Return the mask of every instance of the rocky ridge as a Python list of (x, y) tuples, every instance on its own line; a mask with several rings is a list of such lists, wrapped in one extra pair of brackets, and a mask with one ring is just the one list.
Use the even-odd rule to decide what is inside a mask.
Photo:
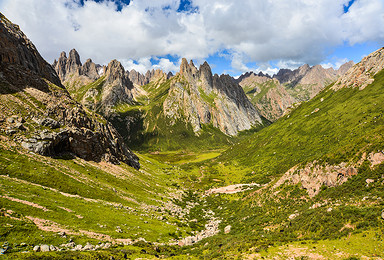
[(157, 80), (161, 78), (170, 79), (173, 75), (170, 71), (168, 74), (159, 69), (153, 70), (155, 69), (149, 70), (144, 74), (142, 74), (133, 69), (128, 73), (128, 75), (130, 80), (135, 84), (139, 86), (143, 86), (150, 83), (151, 82)]
[(328, 85), (342, 75), (352, 67), (354, 63), (351, 61), (342, 65), (337, 71), (332, 68), (324, 69), (320, 64), (312, 67), (306, 64), (294, 70), (286, 69), (280, 69), (278, 73), (272, 77), (262, 73), (256, 74), (252, 72), (241, 75), (236, 81), (244, 88), (247, 95), (262, 115), (270, 121), (274, 121), (284, 114), (285, 111), (295, 103), (309, 100), (316, 95)]
[(354, 88), (357, 87), (361, 90), (363, 89), (374, 81), (374, 76), (379, 72), (384, 69), (384, 48), (380, 48), (380, 49), (372, 53), (365, 57), (357, 64), (353, 68), (349, 70), (341, 77), (337, 80), (332, 88), (334, 90), (338, 90), (342, 88), (350, 87)]
[(211, 69), (207, 62), (201, 65), (199, 69), (196, 68), (192, 61), (188, 64), (187, 59), (182, 59), (179, 72), (172, 78), (168, 95), (163, 104), (163, 110), (165, 115), (169, 118), (175, 121), (180, 119), (190, 123), (194, 131), (197, 135), (202, 128), (202, 124), (211, 124), (225, 133), (229, 135), (235, 135), (240, 131), (250, 129), (251, 127), (262, 123), (261, 118), (254, 107), (247, 98), (242, 88), (235, 82), (233, 78), (227, 75), (212, 75)]
[(34, 46), (21, 31), (18, 27), (1, 15), (0, 24), (0, 46), (7, 46), (1, 49), (0, 82), (1, 89), (0, 101), (1, 99), (0, 129), (7, 134), (8, 143), (12, 143), (10, 140), (33, 152), (45, 155), (53, 155), (68, 152), (87, 160), (99, 161), (103, 160), (117, 164), (121, 161), (137, 169), (140, 167), (137, 156), (132, 153), (124, 144), (121, 137), (113, 127), (103, 119), (95, 115), (89, 115), (80, 104), (76, 103), (70, 96), (66, 89), (61, 84), (59, 78), (53, 69), (40, 55)]

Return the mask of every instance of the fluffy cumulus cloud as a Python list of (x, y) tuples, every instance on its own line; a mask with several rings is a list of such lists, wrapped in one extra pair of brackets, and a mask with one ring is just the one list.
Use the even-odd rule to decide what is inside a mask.
[[(133, 0), (128, 4), (121, 4), (119, 9), (114, 1), (106, 1), (54, 0), (0, 0), (0, 10), (11, 20), (20, 25), (22, 29), (32, 40), (46, 59), (52, 62), (62, 50), (77, 49), (83, 59), (90, 57), (96, 62), (104, 64), (115, 58), (121, 60), (127, 69), (135, 69), (141, 72), (153, 68), (176, 71), (180, 58), (202, 60), (226, 50), (233, 69), (237, 71), (256, 69), (272, 72), (277, 69), (267, 65), (272, 61), (280, 67), (289, 67), (305, 63), (314, 64), (321, 63), (332, 48), (346, 43), (353, 44), (371, 41), (383, 44), (384, 38), (384, 19), (384, 0), (354, 0), (347, 13), (344, 7), (348, 5), (349, 0), (235, 0), (192, 0), (187, 10), (180, 9), (180, 0)], [(254, 68), (246, 65), (250, 63), (260, 64)], [(163, 57), (168, 55), (176, 58), (172, 60)]]

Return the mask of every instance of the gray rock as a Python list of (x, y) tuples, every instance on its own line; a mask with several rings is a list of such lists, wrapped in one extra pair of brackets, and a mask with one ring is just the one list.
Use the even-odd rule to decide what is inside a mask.
[(55, 246), (51, 245), (49, 247), (50, 251), (56, 251), (57, 249)]
[(28, 142), (23, 141), (21, 144), (22, 147), (28, 150), (38, 154), (45, 155), (47, 154), (47, 150), (49, 146), (49, 142), (43, 141), (34, 143)]
[(14, 115), (6, 119), (7, 122), (11, 124), (19, 123), (23, 123), (26, 121), (23, 118), (17, 115)]
[(14, 129), (9, 129), (5, 131), (7, 135), (13, 135), (17, 133), (18, 132)]
[(41, 132), (40, 131), (39, 135), (42, 140), (54, 140), (57, 135), (56, 133), (47, 131), (48, 130), (45, 130)]
[(41, 246), (37, 245), (33, 247), (33, 251), (38, 252), (40, 251), (40, 247)]
[(0, 248), (0, 255), (1, 255), (5, 254), (7, 250), (2, 248)]
[(79, 251), (82, 250), (82, 246), (83, 245), (79, 244), (75, 246), (75, 250)]
[(17, 123), (15, 124), (15, 128), (16, 128), (20, 130), (25, 131), (26, 130), (25, 126), (21, 123)]
[(51, 118), (44, 118), (40, 120), (39, 119), (38, 123), (43, 126), (50, 127), (50, 128), (55, 129), (60, 127), (60, 123), (55, 120)]
[(92, 244), (88, 243), (84, 246), (83, 250), (93, 250), (94, 248)]
[(384, 219), (384, 209), (381, 214), (381, 218)]
[(49, 252), (50, 251), (50, 247), (47, 245), (45, 244), (40, 246), (40, 251), (43, 252)]
[(23, 242), (19, 244), (21, 245), (19, 246), (25, 247), (23, 246), (27, 246), (27, 244)]

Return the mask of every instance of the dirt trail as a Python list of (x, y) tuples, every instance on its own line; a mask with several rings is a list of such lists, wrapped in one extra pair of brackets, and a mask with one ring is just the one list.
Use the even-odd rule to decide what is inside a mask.
[(223, 187), (208, 189), (205, 193), (206, 196), (213, 194), (221, 193), (222, 194), (232, 194), (240, 192), (243, 192), (250, 189), (255, 186), (259, 187), (262, 185), (255, 183), (251, 183), (249, 184), (235, 184)]

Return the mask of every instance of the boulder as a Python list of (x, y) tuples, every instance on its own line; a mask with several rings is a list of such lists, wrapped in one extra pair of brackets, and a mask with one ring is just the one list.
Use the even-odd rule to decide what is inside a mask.
[(41, 246), (37, 245), (33, 247), (33, 251), (38, 252), (40, 251), (40, 247)]
[(40, 251), (43, 252), (49, 252), (50, 251), (50, 247), (47, 245), (45, 244), (40, 246)]
[(226, 234), (230, 232), (231, 230), (231, 225), (227, 225), (224, 229), (224, 233)]
[(88, 243), (83, 247), (83, 250), (93, 250), (94, 248), (92, 244)]

